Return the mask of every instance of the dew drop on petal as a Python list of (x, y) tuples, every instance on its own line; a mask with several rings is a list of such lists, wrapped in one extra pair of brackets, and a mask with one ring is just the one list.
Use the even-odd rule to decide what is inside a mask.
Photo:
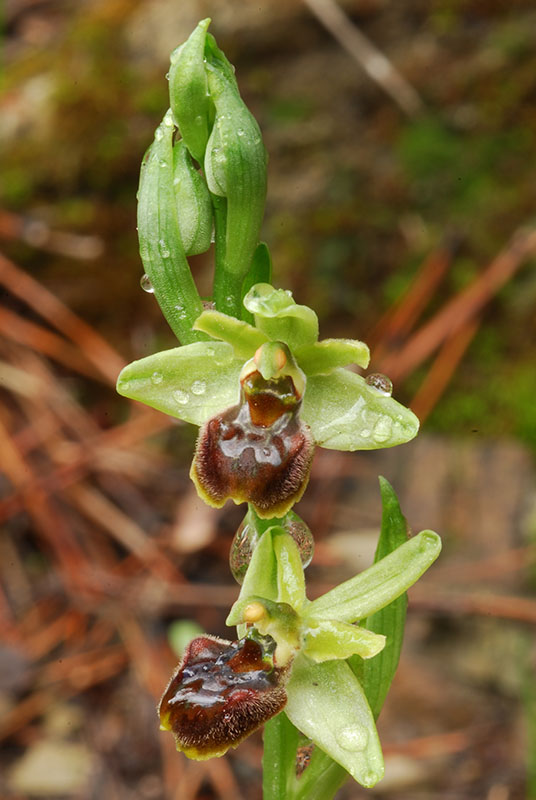
[(373, 373), (364, 378), (367, 385), (375, 389), (380, 394), (384, 396), (391, 396), (393, 387), (391, 380), (386, 376), (380, 373)]
[(146, 272), (144, 273), (140, 280), (140, 285), (143, 290), (148, 293), (154, 293), (154, 288), (150, 279)]
[(179, 389), (172, 391), (172, 395), (175, 401), (181, 405), (185, 405), (188, 403), (189, 397), (188, 393)]
[(337, 742), (341, 748), (351, 752), (356, 752), (364, 750), (367, 744), (368, 738), (368, 734), (366, 730), (357, 726), (347, 726), (338, 731), (335, 736)]
[(201, 380), (197, 380), (192, 383), (190, 388), (191, 392), (195, 395), (201, 395), (205, 393), (206, 389), (206, 382)]
[(160, 372), (156, 371), (152, 374), (151, 378), (151, 382), (156, 385), (160, 384), (163, 380), (163, 376)]

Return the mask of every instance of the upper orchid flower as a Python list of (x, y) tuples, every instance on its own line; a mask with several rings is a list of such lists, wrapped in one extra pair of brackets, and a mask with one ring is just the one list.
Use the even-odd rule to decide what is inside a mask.
[[(182, 420), (205, 427), (206, 435), (224, 437), (223, 428), (231, 423), (254, 430), (263, 429), (263, 441), (272, 427), (299, 418), (301, 477), (293, 482), (288, 494), (289, 502), (256, 500), (255, 492), (234, 491), (231, 480), (212, 482), (202, 476), (201, 439), (192, 475), (204, 498), (215, 505), (222, 505), (229, 496), (237, 502), (250, 501), (262, 517), (282, 516), (302, 493), (307, 479), (312, 453), (312, 442), (331, 449), (350, 450), (385, 448), (409, 441), (417, 434), (419, 422), (415, 415), (391, 397), (389, 380), (375, 375), (365, 378), (343, 367), (353, 364), (366, 368), (370, 352), (363, 342), (347, 339), (329, 339), (318, 341), (318, 318), (310, 308), (295, 303), (290, 293), (262, 283), (253, 286), (244, 298), (244, 306), (253, 317), (254, 325), (213, 310), (204, 311), (196, 320), (193, 328), (211, 336), (211, 341), (196, 342), (152, 355), (128, 365), (120, 374), (117, 386), (119, 393), (145, 403)], [(255, 397), (272, 397), (270, 408), (274, 411), (274, 397), (287, 396), (270, 417), (265, 404), (255, 412)], [(246, 421), (240, 409), (247, 405)]]

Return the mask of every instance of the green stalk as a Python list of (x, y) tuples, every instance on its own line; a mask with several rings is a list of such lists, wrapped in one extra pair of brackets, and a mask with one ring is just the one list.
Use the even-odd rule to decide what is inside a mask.
[(240, 277), (228, 271), (226, 267), (227, 211), (227, 202), (226, 198), (211, 193), (214, 215), (215, 237), (215, 262), (213, 286), (213, 294), (216, 310), (240, 319), (242, 307), (241, 300), (241, 281)]
[(263, 740), (264, 744), (263, 761), (263, 800), (289, 800), (293, 797), (291, 787), (295, 775), (296, 763), (296, 757), (299, 735), (297, 730), (288, 719), (283, 711), (265, 724)]

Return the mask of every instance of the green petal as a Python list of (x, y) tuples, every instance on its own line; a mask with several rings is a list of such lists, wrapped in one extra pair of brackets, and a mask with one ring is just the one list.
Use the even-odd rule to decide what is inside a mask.
[(172, 416), (200, 426), (209, 418), (238, 402), (239, 396), (239, 373), (243, 362), (234, 358), (231, 346), (222, 342), (200, 342), (157, 353), (129, 364), (120, 373), (117, 384), (117, 393), (144, 403)]
[(385, 646), (385, 636), (380, 635), (359, 626), (333, 620), (328, 620), (316, 623), (312, 620), (305, 633), (304, 650), (307, 656), (316, 662), (322, 662), (333, 659), (346, 659), (353, 655), (357, 655), (365, 659), (371, 658), (380, 652)]
[(378, 562), (351, 579), (341, 584), (308, 605), (307, 614), (309, 619), (324, 620), (334, 619), (351, 623), (365, 618), (387, 605), (404, 592), (423, 574), (439, 555), (441, 548), (441, 539), (434, 531), (425, 530), (415, 536)]
[(248, 323), (214, 310), (207, 310), (200, 315), (193, 326), (194, 330), (202, 331), (216, 339), (225, 341), (232, 345), (236, 357), (246, 360), (252, 357), (259, 346), (268, 341), (268, 336)]
[(294, 663), (287, 689), (288, 699), (285, 712), (292, 723), (333, 759), (343, 766), (356, 781), (367, 787), (372, 787), (383, 777), (384, 767), (380, 744), (372, 715), (362, 688), (345, 661), (334, 660), (316, 664), (301, 654)]
[(363, 367), (367, 367), (370, 359), (369, 347), (361, 341), (348, 339), (326, 339), (298, 349), (295, 353), (296, 358), (300, 366), (307, 375), (313, 375), (328, 374), (338, 367), (343, 367), (353, 363)]
[(313, 344), (318, 339), (318, 318), (314, 311), (306, 306), (296, 304), (290, 293), (281, 289), (277, 289), (266, 283), (261, 283), (253, 286), (244, 298), (244, 305), (248, 311), (254, 315), (256, 327), (265, 332), (270, 339), (284, 342), (293, 350)]
[(362, 377), (340, 367), (327, 376), (319, 375), (308, 378), (301, 415), (303, 419), (310, 427), (317, 444), (327, 448), (352, 451), (360, 449), (366, 450), (389, 447), (407, 442), (417, 434), (419, 422), (416, 416), (408, 409), (389, 396), (382, 395), (377, 389), (368, 385)]

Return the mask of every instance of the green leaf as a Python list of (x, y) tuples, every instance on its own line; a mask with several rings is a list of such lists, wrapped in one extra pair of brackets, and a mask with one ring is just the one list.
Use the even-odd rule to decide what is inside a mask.
[(367, 787), (374, 786), (383, 776), (383, 759), (380, 745), (372, 714), (362, 688), (345, 661), (335, 660), (316, 664), (301, 654), (295, 660), (287, 687), (288, 699), (286, 709), (287, 716), (296, 727), (349, 772), (356, 781)]
[[(408, 594), (404, 593), (391, 603), (367, 618), (364, 624), (367, 629), (386, 636), (386, 646), (378, 656), (371, 662), (353, 658), (348, 661), (350, 665), (361, 681), (376, 720), (379, 715), (397, 668), (403, 641)], [(380, 476), (380, 486), (383, 508), (381, 530), (374, 561), (376, 563), (402, 545), (407, 541), (408, 529), (406, 520), (402, 513), (395, 493), (389, 482)]]
[(357, 340), (345, 339), (326, 339), (310, 345), (296, 349), (295, 355), (300, 367), (309, 375), (328, 374), (338, 367), (343, 367), (353, 363), (363, 367), (367, 367), (370, 359), (369, 349), (367, 345)]
[(222, 340), (232, 345), (236, 357), (246, 360), (253, 356), (258, 347), (268, 341), (268, 336), (248, 323), (218, 311), (206, 310), (197, 319), (194, 326), (195, 330), (203, 331), (215, 339)]
[(176, 201), (177, 215), (180, 235), (185, 252), (187, 256), (205, 252), (210, 248), (213, 226), (212, 204), (207, 186), (200, 174), (195, 168), (190, 155), (183, 141), (179, 141), (173, 146), (174, 168), (173, 183)]
[(187, 41), (171, 54), (171, 66), (169, 74), (169, 86), (170, 100), (173, 116), (183, 139), (193, 157), (202, 165), (212, 121), (213, 107), (208, 94), (208, 85), (205, 68), (204, 56), (206, 37), (210, 19), (206, 18), (200, 22)]
[(289, 720), (285, 713), (282, 712), (265, 724), (263, 738), (264, 747), (263, 756), (263, 800), (289, 800), (292, 796), (291, 788), (293, 783), (296, 767), (296, 756), (299, 738), (299, 733)]
[(122, 370), (118, 378), (117, 389), (119, 394), (137, 400), (172, 416), (200, 426), (207, 420), (224, 409), (237, 403), (239, 398), (239, 377), (242, 361), (235, 359), (231, 345), (221, 342), (199, 342), (155, 354), (131, 363)]
[(203, 307), (190, 271), (180, 235), (173, 182), (173, 121), (169, 110), (155, 133), (155, 139), (142, 164), (138, 197), (138, 232), (141, 256), (145, 270), (151, 281), (155, 296), (168, 323), (181, 342), (186, 344), (204, 339), (204, 335), (191, 329)]
[(323, 447), (340, 450), (376, 449), (390, 447), (407, 442), (417, 434), (419, 422), (416, 416), (408, 409), (389, 396), (384, 396), (373, 387), (368, 385), (362, 377), (347, 370), (338, 368), (328, 375), (309, 376), (301, 414), (302, 418), (310, 427), (316, 442)]
[(307, 607), (307, 618), (318, 620), (336, 619), (345, 622), (354, 622), (365, 618), (381, 609), (406, 591), (426, 570), (435, 560), (441, 551), (441, 539), (434, 531), (425, 530), (409, 540), (377, 563), (313, 601)]
[(256, 327), (265, 332), (270, 339), (284, 342), (293, 350), (313, 344), (318, 339), (318, 318), (314, 311), (306, 306), (296, 304), (290, 293), (281, 289), (277, 289), (266, 283), (261, 283), (253, 286), (244, 298), (244, 305), (248, 311), (254, 315)]
[(370, 659), (381, 651), (385, 646), (385, 637), (359, 626), (333, 620), (327, 620), (316, 624), (312, 623), (306, 628), (304, 642), (304, 653), (315, 662), (322, 662), (333, 659), (347, 659), (354, 654), (363, 659)]

